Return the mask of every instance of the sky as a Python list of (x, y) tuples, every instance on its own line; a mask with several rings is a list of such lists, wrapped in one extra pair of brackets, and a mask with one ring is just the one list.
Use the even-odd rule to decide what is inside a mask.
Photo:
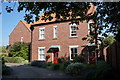
[[(2, 3), (0, 3), (1, 4), (0, 7), (1, 9), (2, 7), (2, 14), (0, 14), (0, 46), (5, 46), (9, 45), (9, 36), (12, 31), (16, 26), (19, 22), (20, 20), (24, 20), (24, 16), (25, 12), (21, 11), (23, 12), (17, 12), (17, 9), (18, 3), (12, 3), (4, 2)], [(12, 8), (15, 4), (14, 11), (10, 13), (7, 13), (6, 8), (5, 10), (6, 6), (11, 6)]]

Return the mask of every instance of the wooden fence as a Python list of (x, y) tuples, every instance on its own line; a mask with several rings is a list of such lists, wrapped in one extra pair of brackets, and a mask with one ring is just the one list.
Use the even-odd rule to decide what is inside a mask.
[(106, 61), (116, 70), (120, 71), (120, 42), (116, 42), (110, 46), (106, 49)]

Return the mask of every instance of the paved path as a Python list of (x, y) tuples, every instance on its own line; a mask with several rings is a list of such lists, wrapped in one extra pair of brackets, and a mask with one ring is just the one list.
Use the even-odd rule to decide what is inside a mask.
[(63, 79), (68, 78), (74, 78), (74, 77), (67, 75), (64, 73), (60, 71), (53, 71), (43, 68), (34, 67), (22, 64), (17, 64), (9, 63), (7, 64), (5, 64), (13, 69), (12, 75), (10, 76), (6, 76), (9, 78), (55, 78), (53, 79), (58, 78), (65, 78)]

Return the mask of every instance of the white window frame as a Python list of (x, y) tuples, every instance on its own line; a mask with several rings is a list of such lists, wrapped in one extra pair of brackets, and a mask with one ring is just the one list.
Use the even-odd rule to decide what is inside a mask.
[[(45, 47), (38, 47), (38, 60), (45, 61), (46, 57), (45, 59)], [(44, 59), (40, 59), (40, 49), (44, 49)]]
[[(39, 28), (39, 40), (44, 40), (45, 39), (45, 27)], [(44, 32), (43, 33), (41, 33), (41, 30), (44, 30)], [(43, 35), (44, 35), (44, 36)], [(43, 36), (43, 37), (42, 37)]]
[(76, 32), (76, 36), (72, 36), (72, 32), (71, 34), (72, 30), (71, 27), (74, 26), (78, 27), (77, 26), (74, 22), (73, 24), (70, 24), (70, 37), (78, 37), (77, 34), (77, 29)]
[(53, 38), (56, 39), (58, 38), (58, 26), (53, 26)]
[(71, 58), (71, 48), (77, 48), (77, 54), (79, 54), (78, 51), (79, 45), (71, 45), (70, 47), (69, 45), (69, 50), (70, 56), (70, 60), (74, 60)]

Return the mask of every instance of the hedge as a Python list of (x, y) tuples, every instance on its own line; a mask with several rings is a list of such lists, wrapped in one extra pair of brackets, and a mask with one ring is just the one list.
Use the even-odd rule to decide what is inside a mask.
[(8, 63), (26, 63), (29, 62), (21, 57), (4, 57), (3, 60)]

